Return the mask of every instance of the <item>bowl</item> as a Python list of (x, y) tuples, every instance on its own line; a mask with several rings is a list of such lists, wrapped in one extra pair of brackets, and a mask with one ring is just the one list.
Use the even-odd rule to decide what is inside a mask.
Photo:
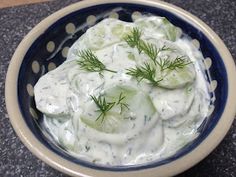
[[(123, 0), (115, 0), (111, 1), (105, 0), (93, 0), (76, 3), (56, 12), (45, 19), (32, 29), (19, 45), (12, 58), (7, 73), (5, 90), (6, 104), (12, 126), (21, 140), (33, 154), (51, 166), (65, 173), (75, 176), (136, 176), (171, 176), (184, 171), (197, 163), (209, 154), (221, 141), (231, 126), (236, 110), (236, 95), (234, 91), (236, 83), (236, 70), (232, 57), (224, 44), (221, 40), (209, 27), (196, 17), (178, 7), (161, 1)], [(165, 159), (138, 165), (118, 166), (113, 167), (97, 165), (71, 156), (57, 146), (44, 134), (40, 130), (40, 120), (42, 120), (42, 114), (36, 108), (34, 100), (34, 93), (33, 88), (35, 84), (41, 76), (61, 64), (66, 58), (69, 47), (90, 27), (107, 17), (118, 18), (125, 21), (131, 21), (143, 14), (151, 14), (165, 17), (172, 23), (178, 27), (192, 38), (193, 44), (203, 52), (205, 72), (212, 77), (205, 78), (209, 87), (211, 99), (209, 114), (198, 130), (200, 134), (197, 138), (190, 142), (172, 156)]]

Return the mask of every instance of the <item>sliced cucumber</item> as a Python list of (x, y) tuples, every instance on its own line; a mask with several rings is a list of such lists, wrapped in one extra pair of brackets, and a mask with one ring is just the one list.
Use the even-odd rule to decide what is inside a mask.
[[(187, 112), (183, 112), (181, 115), (177, 115), (169, 119), (164, 121), (164, 124), (168, 126), (168, 127), (172, 127), (189, 126), (196, 126), (196, 122), (198, 122), (200, 118), (202, 118), (206, 115), (201, 115), (200, 111), (201, 107), (201, 102), (199, 98), (195, 95), (193, 98), (192, 102)], [(193, 127), (192, 129), (194, 129)]]
[(157, 73), (157, 75), (161, 75), (163, 79), (163, 80), (159, 82), (159, 86), (170, 89), (180, 88), (188, 84), (193, 82), (195, 78), (195, 70), (191, 69), (193, 68), (192, 64), (189, 64), (192, 66), (187, 66), (183, 68), (174, 70), (166, 70), (160, 73)]
[(67, 80), (67, 73), (71, 67), (75, 66), (75, 61), (68, 61), (70, 62), (66, 62), (50, 72), (40, 78), (38, 82), (36, 84), (34, 88), (35, 99), (37, 108), (38, 109), (42, 112), (46, 114), (54, 117), (62, 115), (68, 115), (69, 113), (68, 107), (66, 102), (65, 101), (70, 92), (69, 88), (69, 84)]
[(99, 114), (94, 113), (93, 116), (94, 116), (92, 119), (91, 117), (87, 117), (84, 115), (81, 116), (81, 121), (82, 121), (86, 124), (92, 128), (93, 128), (99, 131), (107, 133), (115, 133), (116, 131), (119, 127), (122, 122), (122, 117), (119, 113), (109, 111), (111, 112), (108, 112), (104, 118), (104, 119), (93, 120), (95, 116), (99, 116)]
[(192, 83), (195, 79), (195, 75), (196, 75), (195, 71), (194, 64), (187, 55), (187, 54), (171, 42), (163, 40), (164, 41), (159, 41), (158, 45), (163, 47), (164, 46), (169, 49), (168, 50), (164, 50), (159, 52), (157, 59), (157, 62), (160, 63), (164, 61), (165, 60), (171, 62), (177, 61), (178, 59), (182, 60), (186, 64), (181, 67), (171, 68), (167, 68), (163, 70), (161, 68), (158, 64), (157, 66), (158, 68), (156, 73), (157, 77), (162, 78), (162, 80), (159, 84), (159, 86), (166, 88), (172, 89), (179, 88), (186, 86), (188, 84)]
[(105, 92), (105, 96), (110, 100), (108, 101), (117, 101), (117, 97), (118, 99), (121, 93), (122, 93), (124, 97), (124, 102), (129, 102), (129, 100), (131, 100), (134, 96), (135, 95), (137, 94), (137, 89), (134, 88), (130, 86), (120, 85), (122, 86), (116, 86), (106, 90)]
[(121, 37), (124, 30), (124, 25), (120, 23), (116, 24), (111, 28), (111, 33), (116, 36), (120, 38)]
[(162, 26), (162, 30), (164, 31), (165, 35), (166, 36), (168, 40), (174, 41), (178, 38), (180, 37), (180, 32), (178, 28), (177, 28), (165, 18), (163, 18), (162, 21), (163, 25)]
[[(92, 50), (98, 50), (116, 43), (121, 41), (124, 35), (125, 34), (129, 32), (132, 28), (130, 26), (132, 25), (129, 23), (118, 20), (110, 18), (109, 18), (107, 19), (106, 19), (94, 26), (88, 29), (86, 33), (83, 36), (83, 37), (80, 42), (81, 42), (88, 48)], [(79, 38), (78, 42), (80, 40)]]
[(147, 36), (154, 36), (158, 38), (162, 38), (167, 39), (173, 41), (180, 37), (180, 33), (179, 29), (169, 22), (166, 18), (153, 16), (154, 17), (143, 17), (136, 20), (135, 23), (140, 29), (142, 29)]
[[(135, 122), (142, 122), (147, 119), (147, 121), (151, 120), (152, 116), (157, 112), (149, 96), (145, 93), (138, 91), (132, 87), (126, 86), (117, 86), (112, 88), (105, 91), (104, 96), (107, 102), (115, 102), (114, 107), (110, 111), (106, 113), (105, 117), (98, 119), (100, 113), (97, 111), (98, 109), (92, 101), (89, 107), (85, 108), (85, 110), (81, 117), (82, 121), (89, 126), (99, 131), (107, 133), (124, 133), (124, 131), (130, 131), (133, 126)], [(122, 103), (124, 106), (122, 110), (121, 104), (117, 104), (119, 99), (122, 94), (123, 100), (122, 98)]]
[[(185, 115), (189, 110), (191, 108), (195, 93), (194, 87), (190, 85), (191, 86), (187, 86), (184, 88), (172, 90), (164, 90), (161, 92), (163, 93), (158, 95), (158, 98), (154, 99), (154, 103), (160, 115), (163, 120), (167, 120), (172, 119), (176, 117), (181, 117)], [(152, 96), (151, 94), (151, 96), (155, 98), (156, 96), (154, 91)]]

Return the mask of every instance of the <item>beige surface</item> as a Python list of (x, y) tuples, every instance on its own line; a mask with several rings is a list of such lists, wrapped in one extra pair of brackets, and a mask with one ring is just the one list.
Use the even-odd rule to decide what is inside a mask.
[(7, 7), (20, 5), (34, 3), (41, 2), (50, 1), (48, 0), (0, 0), (0, 8), (2, 8)]

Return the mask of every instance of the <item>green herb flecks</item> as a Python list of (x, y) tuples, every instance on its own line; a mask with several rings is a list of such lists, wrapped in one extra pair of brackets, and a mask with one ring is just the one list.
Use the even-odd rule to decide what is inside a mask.
[(101, 73), (103, 71), (107, 71), (115, 73), (117, 72), (106, 68), (106, 66), (99, 60), (97, 56), (94, 55), (92, 51), (88, 49), (89, 50), (83, 50), (78, 52), (78, 57), (81, 59), (77, 60), (77, 62), (80, 66), (81, 69), (92, 72), (97, 72)]
[(176, 57), (174, 60), (170, 60), (169, 58), (164, 59), (160, 58), (158, 62), (157, 60), (157, 63), (159, 66), (162, 72), (163, 71), (167, 69), (172, 70), (181, 69), (185, 67), (187, 65), (191, 64), (192, 62), (187, 59), (186, 56), (180, 56)]
[(126, 74), (130, 75), (134, 77), (138, 80), (138, 82), (142, 81), (144, 79), (148, 80), (152, 84), (156, 86), (162, 79), (157, 80), (155, 76), (156, 76), (156, 69), (152, 67), (149, 63), (144, 63), (144, 66), (137, 66), (134, 68), (127, 69), (128, 72)]

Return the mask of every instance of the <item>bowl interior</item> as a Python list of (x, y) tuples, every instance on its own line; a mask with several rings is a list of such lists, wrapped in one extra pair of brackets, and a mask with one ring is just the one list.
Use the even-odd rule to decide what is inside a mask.
[[(18, 79), (18, 99), (21, 111), (25, 121), (29, 128), (37, 139), (49, 149), (62, 157), (71, 161), (91, 168), (114, 171), (125, 170), (125, 171), (141, 169), (154, 167), (171, 162), (172, 161), (181, 157), (190, 152), (195, 148), (205, 139), (215, 126), (219, 120), (224, 109), (227, 98), (228, 84), (226, 71), (224, 63), (217, 50), (208, 38), (200, 31), (198, 29), (182, 18), (163, 9), (144, 5), (124, 3), (113, 3), (109, 4), (106, 4), (94, 6), (79, 10), (71, 13), (65, 16), (54, 23), (42, 34), (36, 39), (28, 50), (20, 67), (20, 71)], [(211, 106), (212, 112), (205, 120), (199, 129), (200, 135), (194, 140), (181, 149), (174, 155), (166, 159), (159, 161), (155, 161), (141, 165), (127, 166), (120, 166), (110, 167), (97, 165), (72, 157), (51, 141), (41, 132), (39, 126), (42, 119), (42, 114), (36, 109), (33, 92), (33, 87), (41, 76), (51, 70), (58, 66), (65, 61), (67, 52), (69, 48), (89, 27), (110, 16), (125, 21), (131, 22), (133, 18), (141, 14), (152, 14), (165, 17), (172, 23), (182, 29), (184, 33), (189, 35), (193, 39), (197, 39), (200, 44), (200, 48), (206, 61), (205, 63), (212, 63), (210, 67), (206, 72), (209, 76), (205, 80), (216, 89), (211, 89)]]

